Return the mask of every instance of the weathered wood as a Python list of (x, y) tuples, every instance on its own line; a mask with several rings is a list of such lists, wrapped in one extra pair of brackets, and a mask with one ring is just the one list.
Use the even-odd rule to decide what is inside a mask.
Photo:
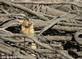
[(82, 24), (72, 23), (60, 22), (56, 23), (59, 25), (70, 26), (81, 27), (82, 27)]
[(47, 30), (53, 26), (58, 22), (62, 20), (63, 19), (58, 18), (60, 19), (55, 18), (51, 19), (53, 20), (50, 24), (43, 28), (39, 35), (40, 35)]
[(15, 57), (22, 59), (36, 59), (36, 57), (31, 55), (32, 54), (27, 54), (29, 55), (18, 55)]
[(42, 7), (42, 11), (44, 11), (44, 9), (48, 10), (46, 12), (46, 14), (54, 16), (60, 16), (66, 14), (68, 12), (61, 11), (57, 9), (48, 7), (49, 6), (44, 6), (46, 7)]
[(12, 20), (2, 25), (1, 28), (6, 29), (9, 27), (19, 25), (17, 24), (21, 24), (17, 22), (18, 21)]
[(2, 45), (0, 43), (0, 46), (2, 46), (3, 46), (3, 47), (1, 47), (0, 47), (0, 52), (3, 52), (7, 54), (11, 54), (13, 53), (9, 50), (5, 48), (4, 49), (4, 46)]
[(46, 38), (50, 41), (69, 41), (73, 38), (70, 36), (59, 36), (55, 35), (57, 36), (43, 36)]
[(82, 31), (77, 31), (74, 35), (74, 37), (78, 44), (82, 45), (82, 37), (79, 37), (82, 35)]
[(40, 45), (53, 51), (55, 51), (63, 56), (67, 59), (74, 59), (74, 58), (70, 56), (62, 51), (61, 51), (54, 49), (54, 50), (48, 46), (43, 44), (43, 46), (40, 42), (36, 41), (37, 40), (32, 38), (34, 41)]
[[(0, 43), (0, 52), (2, 52), (9, 55), (12, 55), (14, 53), (14, 55), (16, 55), (17, 58), (28, 58), (27, 56), (29, 56), (29, 59), (37, 58), (32, 56), (32, 55), (29, 54), (19, 48), (16, 47), (13, 47), (9, 45), (4, 43)], [(22, 52), (20, 53), (20, 52)], [(21, 54), (22, 53), (22, 54)]]
[[(5, 52), (10, 52), (12, 55), (12, 51), (13, 53), (15, 51), (15, 47), (13, 50), (12, 47), (6, 46), (8, 45), (0, 44), (0, 48), (6, 49)], [(6, 51), (6, 50), (7, 50), (8, 51)]]
[[(68, 14), (61, 16), (63, 17), (57, 18), (53, 18), (51, 22), (50, 21), (50, 25), (49, 23), (46, 27), (43, 28), (39, 35), (40, 35), (47, 30), (52, 27), (59, 22), (62, 21), (66, 20), (66, 18), (63, 18)], [(70, 20), (68, 19), (67, 19), (68, 21)]]
[(12, 3), (19, 4), (34, 4), (47, 5), (74, 5), (78, 7), (82, 7), (82, 6), (76, 3), (72, 2), (36, 2), (32, 1), (28, 2), (24, 2), (18, 1), (19, 2), (15, 1)]
[[(45, 38), (44, 37), (48, 40), (51, 41), (69, 41), (73, 38), (70, 36), (60, 36), (55, 35), (55, 36), (43, 36), (38, 38), (43, 38), (41, 37)], [(3, 38), (7, 37), (5, 38), (9, 37), (7, 38), (19, 37), (28, 37), (26, 35), (16, 34), (11, 35), (7, 35), (3, 34), (5, 35), (1, 34), (0, 33), (0, 37), (5, 37)], [(25, 40), (20, 39), (22, 40), (16, 40), (14, 41), (14, 39), (12, 40), (7, 39), (10, 41), (14, 42), (19, 42), (17, 41), (22, 42)], [(43, 39), (41, 40), (45, 41), (45, 39)], [(30, 41), (28, 40), (30, 39), (26, 40), (25, 41)]]
[[(51, 21), (44, 21), (36, 19), (32, 19), (33, 23), (34, 23), (34, 27), (41, 28), (42, 28), (48, 25), (48, 23), (49, 25)], [(69, 26), (82, 27), (81, 23), (72, 23), (62, 22), (58, 22), (57, 25)], [(71, 18), (71, 20), (72, 20), (72, 19)], [(76, 20), (76, 22), (77, 22), (77, 21)]]
[(7, 14), (10, 14), (4, 9), (1, 10)]
[(17, 5), (13, 3), (6, 1), (0, 1), (1, 2), (10, 6), (12, 6), (22, 10), (34, 15), (40, 18), (41, 19), (45, 20), (49, 20), (49, 19), (40, 14), (36, 13), (38, 12), (32, 11), (32, 10), (20, 5)]
[(58, 25), (60, 26), (54, 26), (53, 29), (66, 31), (75, 32), (81, 30), (82, 30), (82, 28), (80, 27), (74, 27), (62, 26)]
[[(61, 22), (56, 23), (60, 25), (55, 25), (51, 28), (54, 29), (58, 30), (71, 31), (76, 31), (81, 30), (81, 26), (82, 28), (81, 24), (76, 24), (78, 23), (74, 24), (76, 23), (69, 23)], [(34, 27), (41, 28), (45, 27), (46, 26), (51, 23), (53, 22), (46, 22), (39, 20), (33, 20), (34, 24)], [(54, 19), (54, 21), (55, 21), (55, 20)]]
[(0, 14), (0, 16), (4, 17), (15, 16), (23, 16), (24, 18), (24, 14), (20, 14), (22, 13), (18, 14)]

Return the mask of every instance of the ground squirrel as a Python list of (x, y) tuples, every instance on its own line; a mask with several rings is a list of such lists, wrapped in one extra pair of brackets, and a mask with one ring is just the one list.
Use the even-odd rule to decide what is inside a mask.
[[(28, 36), (33, 37), (34, 37), (34, 33), (35, 35), (34, 30), (33, 22), (29, 19), (27, 20), (23, 20), (23, 23), (21, 25), (21, 33), (22, 33)], [(31, 43), (30, 47), (33, 49), (36, 49), (37, 47), (35, 43)]]

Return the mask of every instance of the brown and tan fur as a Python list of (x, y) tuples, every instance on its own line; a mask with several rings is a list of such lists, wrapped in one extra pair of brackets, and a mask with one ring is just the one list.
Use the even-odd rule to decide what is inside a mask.
[(34, 29), (33, 22), (30, 20), (24, 20), (21, 27), (21, 32), (26, 35), (28, 36), (32, 36), (30, 37), (34, 36)]
[[(34, 37), (34, 33), (35, 35), (34, 30), (33, 22), (32, 21), (28, 19), (28, 20), (19, 21), (21, 22), (21, 31), (20, 32), (28, 36), (33, 37)], [(36, 49), (37, 47), (35, 43), (31, 43), (30, 47), (33, 49)]]

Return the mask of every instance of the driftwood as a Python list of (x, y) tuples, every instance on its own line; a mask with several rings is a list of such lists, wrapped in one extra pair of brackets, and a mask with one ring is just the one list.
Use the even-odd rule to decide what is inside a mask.
[(61, 11), (54, 8), (51, 8), (47, 6), (43, 7), (42, 10), (43, 12), (45, 8), (47, 10), (46, 13), (46, 14), (54, 16), (60, 16), (66, 14), (66, 12)]
[(43, 36), (48, 39), (46, 40), (53, 41), (68, 41), (72, 39), (72, 37), (70, 36)]
[(54, 20), (57, 18), (55, 18), (51, 19), (56, 21), (54, 21), (49, 25), (44, 28), (43, 29), (40, 33), (40, 35), (45, 31), (52, 27), (54, 25), (58, 22), (62, 20), (63, 19), (59, 20)]
[[(73, 38), (71, 36), (43, 36), (43, 39), (44, 37), (48, 40), (50, 41), (70, 41)], [(11, 42), (23, 42), (24, 40), (15, 40), (13, 39), (13, 40), (10, 40), (8, 39), (8, 40), (6, 39), (8, 37), (8, 38), (13, 38), (13, 37), (27, 37), (26, 35), (20, 35), (20, 34), (17, 34), (17, 35), (2, 35), (0, 34), (1, 39), (2, 37), (7, 37), (4, 40), (11, 41)], [(24, 41), (30, 41), (29, 39)], [(42, 39), (42, 41), (45, 41), (45, 39), (44, 40)], [(41, 37), (42, 38), (42, 37)], [(31, 41), (32, 42), (32, 41)]]
[(82, 25), (81, 24), (69, 23), (61, 22), (56, 23), (59, 25), (71, 26), (80, 27), (82, 27)]
[[(56, 28), (58, 27), (54, 25), (61, 21), (65, 21), (66, 20), (66, 18), (63, 17), (65, 16), (58, 18), (53, 19), (55, 18), (52, 19), (51, 23), (44, 28), (43, 29), (40, 33), (41, 34), (53, 26), (55, 27), (53, 28), (59, 30), (57, 29), (61, 27)], [(63, 27), (62, 26), (60, 30), (62, 30)], [(67, 19), (68, 20), (69, 22), (69, 19)], [(71, 28), (71, 30), (72, 30), (72, 29)]]
[(1, 1), (1, 2), (10, 6), (17, 7), (15, 8), (21, 9), (25, 11), (38, 17), (41, 19), (46, 20), (50, 20), (48, 18), (44, 17), (44, 16), (39, 14), (35, 12), (30, 9), (27, 8), (20, 5), (12, 4), (14, 3), (9, 2), (5, 1), (7, 2), (4, 1)]
[(1, 28), (6, 29), (9, 27), (21, 24), (16, 21), (12, 20), (8, 22), (7, 23), (2, 25)]
[[(4, 33), (1, 30), (2, 34), (0, 34), (0, 38), (1, 38), (1, 40), (3, 40), (3, 41), (9, 41), (9, 42), (20, 43), (20, 42), (27, 42), (28, 41), (29, 42), (29, 40), (26, 41), (26, 40), (22, 39), (21, 40), (16, 38), (16, 37), (20, 38), (21, 37), (27, 38), (33, 41), (30, 41), (30, 42), (35, 42), (38, 45), (44, 48), (48, 49), (54, 52), (56, 51), (58, 53), (68, 59), (74, 59), (71, 57), (70, 56), (63, 52), (60, 52), (60, 51), (55, 49), (53, 50), (53, 48), (52, 47), (58, 47), (58, 46), (54, 46), (52, 44), (51, 45), (50, 44), (46, 44), (39, 41), (38, 39), (38, 36), (35, 37), (29, 37), (21, 34), (10, 34), (10, 35), (5, 34), (5, 32), (9, 33), (7, 31), (4, 31), (4, 28), (3, 31), (4, 31)], [(48, 39), (48, 41), (70, 41), (72, 38), (71, 36), (43, 36)], [(47, 24), (47, 29), (45, 29), (45, 32), (46, 30), (52, 27), (52, 29), (54, 28), (54, 29), (57, 29), (58, 30), (59, 29), (59, 30), (63, 30), (59, 28), (62, 28), (62, 26), (59, 27), (57, 28), (56, 26), (59, 26), (59, 25), (57, 25), (58, 22), (62, 21), (62, 20), (66, 20), (64, 17), (61, 17), (61, 18), (55, 18), (55, 19), (52, 19), (50, 23), (51, 23), (51, 25), (49, 25), (49, 23)], [(44, 23), (47, 22), (47, 21), (40, 21)], [(2, 24), (6, 26), (5, 24)], [(69, 29), (66, 29), (66, 30), (69, 30)], [(53, 23), (51, 23), (52, 21)], [(52, 26), (54, 26), (53, 28)], [(63, 29), (65, 31), (65, 29)], [(43, 25), (44, 28), (44, 25)], [(36, 22), (36, 20), (35, 21)], [(55, 21), (57, 21), (55, 22)], [(2, 30), (2, 28), (1, 29)], [(61, 39), (61, 38), (63, 38)], [(69, 20), (68, 20), (69, 21)], [(49, 21), (48, 21), (49, 22)], [(54, 21), (54, 22), (53, 21)], [(10, 23), (11, 23), (11, 22)], [(10, 24), (11, 25), (11, 24)], [(40, 24), (39, 25), (40, 25)], [(56, 24), (56, 25), (55, 24)], [(49, 26), (48, 25), (49, 25)], [(55, 26), (54, 25), (55, 25)], [(4, 26), (3, 27), (4, 27)], [(54, 27), (55, 27), (55, 28)], [(73, 30), (73, 29), (72, 29)], [(74, 29), (75, 30), (75, 29)], [(55, 38), (55, 39), (54, 39)], [(58, 40), (59, 39), (59, 40)], [(44, 40), (43, 41), (44, 41)]]
[[(0, 17), (3, 17), (1, 18), (0, 19), (0, 47), (1, 45), (0, 50), (0, 54), (2, 53), (10, 55), (14, 55), (18, 57), (19, 59), (47, 59), (45, 58), (50, 59), (55, 59), (53, 58), (60, 59), (75, 59), (75, 57), (73, 56), (69, 56), (72, 54), (68, 53), (70, 49), (73, 49), (78, 50), (76, 52), (81, 50), (81, 46), (78, 41), (77, 32), (76, 35), (77, 35), (75, 38), (75, 32), (80, 31), (82, 30), (82, 26), (81, 17), (77, 16), (79, 15), (74, 14), (70, 14), (70, 12), (65, 12), (58, 9), (53, 8), (54, 5), (60, 5), (62, 6), (67, 4), (70, 5), (71, 9), (72, 7), (75, 8), (72, 6), (78, 7), (77, 5), (70, 3), (71, 4), (67, 3), (56, 3), (52, 2), (54, 3), (41, 2), (37, 3), (39, 2), (22, 2), (26, 4), (26, 5), (29, 4), (36, 4), (35, 6), (39, 7), (39, 8), (34, 8), (38, 10), (32, 11), (31, 8), (27, 8), (20, 5), (16, 5), (19, 4), (23, 4), (20, 2), (15, 2), (11, 3), (13, 2), (4, 1), (0, 1), (0, 2), (2, 6), (1, 8), (4, 13), (7, 13), (5, 14), (0, 14)], [(35, 36), (33, 37), (23, 34), (20, 33), (20, 29), (18, 33), (11, 33), (15, 30), (10, 31), (6, 29), (13, 26), (17, 28), (15, 29), (19, 29), (19, 27), (16, 27), (21, 25), (23, 20), (28, 20), (24, 18), (28, 17), (22, 14), (10, 14), (14, 12), (9, 13), (7, 12), (5, 7), (3, 7), (7, 5), (7, 9), (9, 5), (11, 7), (9, 7), (10, 9), (9, 10), (15, 9), (15, 11), (19, 11), (20, 12), (21, 10), (27, 13), (28, 13), (35, 18), (33, 15), (37, 16), (37, 17), (41, 19), (30, 19), (33, 21), (35, 30)], [(33, 43), (37, 45), (37, 48), (36, 49), (32, 49), (30, 46), (32, 42)], [(39, 5), (42, 5), (41, 10), (38, 9), (40, 8)], [(48, 21), (43, 21), (46, 20)], [(3, 19), (4, 17), (4, 21)], [(5, 5), (2, 5), (3, 4)], [(80, 9), (80, 6), (79, 7)], [(13, 8), (14, 7), (16, 8)], [(45, 11), (47, 12), (44, 12)], [(21, 27), (20, 28), (21, 30)], [(23, 57), (25, 58), (23, 58), (22, 57)]]
[[(36, 44), (38, 44), (43, 47), (50, 49), (52, 51), (54, 50), (49, 46), (38, 41), (37, 38), (33, 37), (34, 38), (31, 37), (27, 37), (33, 40)], [(71, 57), (64, 55), (63, 51), (61, 54), (59, 51), (56, 51), (68, 59), (72, 58)]]
[[(82, 28), (81, 24), (74, 23), (70, 23), (60, 22), (55, 23), (59, 25), (55, 25), (51, 28), (54, 29), (59, 30), (57, 29), (61, 30), (70, 31), (74, 31), (81, 30), (81, 26)], [(34, 26), (38, 28), (42, 28), (48, 25), (49, 23), (50, 25), (50, 22), (46, 22), (39, 20), (33, 20), (34, 24), (35, 22)], [(57, 20), (58, 20), (58, 19), (57, 18)], [(55, 21), (55, 20), (54, 19), (54, 21)], [(52, 23), (52, 22), (51, 21), (51, 23)]]
[(29, 2), (25, 2), (17, 1), (19, 2), (15, 1), (17, 2), (14, 1), (13, 3), (18, 4), (34, 4), (47, 5), (74, 5), (81, 8), (82, 6), (76, 3), (72, 2), (44, 2), (46, 3), (42, 2), (35, 2), (33, 1)]
[(82, 28), (80, 27), (72, 27), (62, 26), (58, 25), (60, 26), (56, 26), (52, 27), (55, 28), (57, 30), (69, 31), (72, 32), (70, 31), (74, 32), (77, 31), (82, 30)]
[[(1, 51), (6, 54), (11, 55), (12, 54), (16, 54), (16, 57), (19, 58), (25, 58), (34, 59), (36, 58), (30, 55), (31, 54), (26, 54), (26, 56), (21, 54), (20, 52), (24, 53), (22, 52), (26, 53), (24, 51), (18, 50), (17, 49), (17, 48), (9, 46), (2, 44), (0, 44), (0, 51)], [(16, 51), (17, 51), (17, 52), (16, 53)], [(28, 56), (30, 57), (27, 57)]]
[(24, 14), (0, 14), (0, 16), (6, 17), (4, 16), (8, 17), (10, 16), (14, 17), (17, 16), (21, 16), (22, 17), (23, 16), (24, 18)]

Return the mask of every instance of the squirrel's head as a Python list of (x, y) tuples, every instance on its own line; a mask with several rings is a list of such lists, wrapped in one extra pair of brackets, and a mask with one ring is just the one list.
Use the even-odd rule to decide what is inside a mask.
[(16, 21), (18, 21), (21, 25), (22, 26), (26, 28), (28, 28), (34, 23), (29, 19), (19, 19), (21, 20), (17, 19)]
[(22, 24), (22, 26), (26, 27), (27, 28), (28, 28), (33, 24), (32, 21), (28, 20), (24, 20)]

